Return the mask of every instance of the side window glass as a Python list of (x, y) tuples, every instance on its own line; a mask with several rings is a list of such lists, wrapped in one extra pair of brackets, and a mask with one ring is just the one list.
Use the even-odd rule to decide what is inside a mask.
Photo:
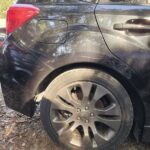
[(104, 3), (115, 4), (148, 4), (149, 3), (150, 5), (150, 0), (100, 0), (100, 3)]
[(46, 4), (51, 3), (80, 3), (84, 2), (93, 3), (97, 3), (97, 0), (18, 0), (18, 2), (23, 3), (27, 3), (25, 2), (30, 3), (46, 3), (44, 4), (48, 3)]

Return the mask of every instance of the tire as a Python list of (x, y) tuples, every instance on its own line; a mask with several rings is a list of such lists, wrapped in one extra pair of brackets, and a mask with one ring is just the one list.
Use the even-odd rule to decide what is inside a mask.
[(88, 150), (86, 149), (95, 150), (106, 150), (117, 149), (117, 145), (118, 146), (123, 143), (128, 136), (132, 127), (133, 123), (133, 107), (129, 96), (125, 89), (118, 80), (113, 77), (107, 73), (99, 70), (88, 68), (80, 68), (67, 71), (59, 75), (50, 83), (45, 92), (45, 94), (40, 106), (41, 118), (44, 128), (48, 134), (51, 139), (58, 145), (65, 148), (69, 149)]

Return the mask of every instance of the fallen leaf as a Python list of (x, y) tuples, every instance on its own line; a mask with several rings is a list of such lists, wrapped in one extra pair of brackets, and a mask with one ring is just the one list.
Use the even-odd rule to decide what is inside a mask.
[(12, 127), (6, 127), (5, 129), (5, 133), (4, 137), (6, 138), (11, 134), (13, 130), (16, 125), (15, 121), (11, 126)]

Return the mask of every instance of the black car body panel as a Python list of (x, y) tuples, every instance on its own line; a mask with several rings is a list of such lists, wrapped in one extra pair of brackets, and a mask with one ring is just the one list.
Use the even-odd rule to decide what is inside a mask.
[[(126, 5), (128, 4), (120, 5), (109, 5), (112, 3), (104, 3), (106, 4), (101, 4), (97, 5), (96, 12), (96, 14), (97, 20), (103, 35), (108, 47), (113, 54), (124, 62), (137, 73), (140, 77), (143, 84), (143, 88), (142, 85), (140, 91), (146, 109), (145, 110), (146, 119), (145, 122), (145, 128), (149, 129), (150, 120), (149, 117), (149, 110), (150, 102), (149, 104), (150, 90), (149, 84), (150, 82), (150, 77), (149, 79), (150, 73), (150, 66), (149, 68), (150, 60), (150, 29), (146, 29), (146, 27), (150, 25), (150, 21), (149, 19), (150, 13), (150, 9), (149, 5)], [(119, 24), (120, 25), (124, 26), (121, 28), (117, 28)], [(115, 43), (118, 42), (118, 44)]]
[[(13, 94), (19, 96), (16, 101), (12, 100), (12, 104), (10, 98), (8, 101), (8, 106), (12, 107), (26, 114), (30, 114), (27, 109), (23, 109), (24, 105), (34, 98), (37, 89), (32, 90), (28, 87), (38, 88), (39, 83), (49, 74), (54, 70), (62, 66), (69, 64), (84, 62), (90, 63), (92, 61), (89, 59), (94, 59), (97, 55), (110, 56), (112, 55), (108, 50), (102, 37), (99, 31), (95, 18), (94, 14), (95, 4), (91, 5), (85, 3), (78, 5), (47, 5), (39, 6), (41, 10), (40, 15), (29, 22), (18, 30), (13, 33), (7, 40), (7, 46), (3, 50), (8, 61), (9, 68), (6, 67), (6, 69), (12, 70), (8, 75), (6, 82), (10, 81), (14, 83), (8, 83), (8, 88), (11, 84), (13, 89), (20, 87), (15, 91), (18, 92), (22, 90), (25, 96), (21, 94)], [(58, 20), (68, 25), (58, 32), (61, 36), (51, 36), (50, 33), (48, 38), (54, 43), (41, 42), (41, 38), (45, 33), (49, 32), (47, 25), (51, 22), (55, 23)], [(12, 97), (8, 93), (4, 91), (4, 93), (7, 93), (5, 100), (8, 97)], [(59, 41), (59, 37), (63, 37), (64, 38), (63, 42)], [(35, 84), (28, 85), (33, 81), (31, 80), (35, 80)], [(37, 81), (35, 75), (39, 76)], [(99, 50), (101, 47), (101, 52), (99, 55)], [(27, 86), (27, 89), (24, 89), (25, 85)], [(57, 33), (57, 27), (55, 28)], [(26, 30), (28, 32), (23, 32)], [(13, 85), (17, 85), (14, 87)], [(2, 85), (3, 87), (3, 80)], [(8, 72), (8, 70), (5, 71)]]
[[(90, 67), (94, 67), (105, 70), (117, 78), (119, 77), (120, 81), (128, 91), (130, 95), (134, 99), (133, 103), (136, 105), (135, 109), (135, 119), (134, 132), (137, 139), (142, 138), (142, 132), (147, 133), (143, 135), (143, 140), (148, 141), (146, 134), (150, 132), (149, 128), (150, 124), (149, 106), (150, 90), (149, 84), (150, 80), (149, 73), (149, 62), (150, 58), (149, 51), (149, 35), (143, 36), (139, 35), (134, 39), (128, 35), (124, 35), (122, 31), (113, 31), (112, 25), (115, 21), (114, 17), (119, 13), (122, 13), (121, 19), (126, 18), (132, 19), (130, 13), (138, 18), (150, 12), (150, 6), (145, 6), (137, 5), (130, 7), (127, 3), (124, 10), (119, 4), (107, 6), (108, 5), (95, 2), (90, 3), (88, 2), (79, 1), (68, 3), (51, 3), (48, 1), (43, 2), (37, 1), (25, 1), (21, 0), (17, 3), (30, 3), (36, 5), (36, 7), (40, 8), (40, 14), (24, 25), (7, 37), (2, 52), (4, 57), (3, 61), (4, 67), (1, 77), (2, 88), (6, 104), (11, 108), (29, 116), (33, 116), (36, 106), (36, 95), (44, 91), (47, 85), (56, 75), (68, 69), (85, 66)], [(142, 7), (143, 14), (134, 13), (133, 8), (137, 9)], [(107, 21), (110, 15), (108, 12), (114, 13), (111, 20)], [(120, 41), (115, 42), (119, 36)]]

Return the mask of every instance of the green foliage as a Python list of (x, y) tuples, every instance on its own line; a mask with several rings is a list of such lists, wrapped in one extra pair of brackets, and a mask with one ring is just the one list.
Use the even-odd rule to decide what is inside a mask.
[(6, 16), (6, 12), (8, 8), (13, 2), (15, 0), (0, 0), (0, 18), (4, 18)]

